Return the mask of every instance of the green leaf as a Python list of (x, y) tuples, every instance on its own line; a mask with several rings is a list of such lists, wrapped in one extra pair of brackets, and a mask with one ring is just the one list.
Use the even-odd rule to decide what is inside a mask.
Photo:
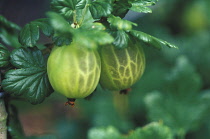
[(130, 132), (130, 134), (126, 135), (126, 136), (120, 133), (117, 129), (112, 126), (104, 127), (99, 127), (93, 128), (88, 131), (88, 139), (173, 139), (173, 135), (169, 127), (166, 126), (161, 123), (153, 122), (141, 128), (137, 128), (136, 130)]
[(26, 137), (26, 139), (58, 139), (58, 137), (54, 135), (43, 135), (41, 136), (34, 136)]
[(0, 43), (0, 68), (8, 66), (10, 62), (9, 61), (10, 57), (10, 53), (8, 49)]
[(98, 30), (105, 31), (106, 29), (106, 27), (101, 23), (96, 22), (89, 25), (92, 25), (88, 27), (90, 28), (88, 29)]
[(121, 137), (121, 136), (118, 130), (115, 128), (111, 126), (110, 126), (106, 128), (91, 128), (93, 129), (89, 130), (88, 135), (88, 139), (120, 139)]
[(119, 31), (109, 31), (109, 32), (114, 38), (114, 42), (113, 43), (116, 48), (124, 48), (128, 46), (128, 41), (129, 43), (130, 39), (128, 35), (125, 31), (121, 30), (117, 30)]
[(127, 13), (129, 11), (129, 7), (130, 9), (132, 5), (130, 3), (129, 4), (127, 0), (119, 0), (121, 1), (117, 0), (113, 5), (113, 10), (112, 14), (116, 16), (118, 16), (122, 18), (124, 18)]
[[(179, 52), (183, 53), (182, 54), (187, 56), (191, 62), (195, 65), (196, 69), (202, 77), (203, 82), (203, 86), (204, 88), (209, 86), (210, 80), (210, 73), (209, 75), (210, 68), (210, 64), (206, 64), (210, 62), (210, 53), (209, 40), (210, 32), (207, 30), (206, 30), (201, 33), (197, 33), (191, 36), (192, 37), (187, 36), (183, 36), (180, 38), (175, 39), (178, 40), (184, 40), (181, 47)], [(172, 62), (173, 59), (177, 57), (177, 54), (172, 51), (168, 51), (168, 53), (167, 50), (163, 53), (167, 56), (168, 60), (170, 57)], [(173, 40), (174, 38), (175, 37), (170, 38)], [(193, 50), (192, 48), (193, 46)]]
[(161, 120), (163, 121), (165, 125), (169, 126), (172, 130), (174, 134), (184, 136), (187, 132), (192, 131), (199, 127), (203, 121), (205, 114), (208, 110), (208, 106), (201, 101), (201, 97), (193, 96), (189, 96), (189, 98), (186, 97), (184, 98), (177, 97), (171, 94), (166, 94), (158, 92), (151, 92), (146, 96), (145, 100), (148, 111), (149, 117), (151, 121), (157, 121)]
[(13, 105), (9, 105), (8, 110), (7, 108), (8, 114), (8, 124), (7, 129), (9, 134), (9, 138), (10, 137), (13, 139), (18, 139), (25, 138), (24, 132), (19, 119), (18, 116), (18, 112), (15, 106)]
[(154, 91), (147, 94), (144, 100), (147, 108), (149, 117), (151, 121), (163, 121), (163, 123), (171, 128), (174, 134), (178, 135), (180, 137), (184, 137), (187, 132), (192, 131), (200, 127), (203, 122), (205, 116), (209, 109), (209, 98), (205, 98), (206, 100), (204, 101), (205, 94), (199, 93), (201, 88), (201, 80), (199, 76), (194, 69), (194, 68), (184, 57), (180, 57), (178, 60), (176, 65), (172, 71), (170, 76), (166, 75), (166, 77), (170, 79), (168, 82), (166, 82), (163, 89), (165, 91)]
[(112, 43), (114, 40), (112, 36), (106, 32), (102, 31), (93, 31), (91, 34), (91, 31), (89, 35), (91, 35), (93, 40), (99, 45), (103, 45)]
[(151, 6), (156, 4), (157, 0), (116, 0), (113, 6), (114, 6), (113, 10), (114, 9), (113, 13), (115, 16), (119, 16), (123, 18), (126, 14), (128, 11), (129, 10), (136, 11), (134, 12), (148, 13), (152, 13), (152, 10), (148, 7), (146, 6)]
[(54, 37), (53, 35), (53, 40), (57, 46), (66, 45), (70, 44), (72, 41), (72, 37), (73, 29), (67, 21), (60, 15), (56, 13), (52, 12), (48, 12), (47, 15), (49, 18), (51, 25), (55, 32)]
[(164, 45), (170, 48), (179, 48), (174, 45), (162, 40), (150, 35), (140, 31), (132, 30), (131, 29), (130, 34), (135, 37), (141, 41), (142, 41), (148, 45), (149, 46), (151, 46), (155, 48), (160, 49), (162, 48), (162, 45)]
[(56, 32), (67, 32), (65, 33), (69, 32), (72, 32), (72, 28), (73, 29), (70, 25), (63, 17), (56, 13), (52, 12), (48, 12), (47, 15), (49, 17), (50, 23), (53, 28)]
[(82, 9), (84, 8), (86, 4), (86, 0), (54, 0), (51, 2), (51, 6), (52, 10), (62, 15), (66, 18), (68, 19), (72, 17), (74, 13), (75, 15), (76, 11), (77, 10)]
[(173, 139), (173, 135), (169, 127), (166, 126), (161, 123), (153, 122), (149, 124), (148, 124), (142, 128), (137, 128), (135, 131), (131, 132), (130, 136), (126, 139)]
[(185, 96), (189, 96), (188, 92), (189, 93), (198, 93), (202, 87), (202, 81), (200, 76), (196, 71), (195, 67), (190, 63), (189, 62), (187, 58), (183, 56), (179, 56), (181, 57), (178, 57), (177, 62), (175, 67), (169, 75), (167, 75), (167, 83), (168, 83), (166, 87), (165, 87), (167, 91), (173, 93), (177, 95)]
[(20, 49), (15, 49), (11, 54), (11, 62), (14, 66), (18, 68), (19, 69), (10, 70), (5, 74), (5, 78), (2, 82), (2, 86), (4, 91), (8, 92), (16, 96), (22, 96), (32, 104), (36, 104), (40, 103), (44, 101), (45, 97), (49, 96), (53, 91), (49, 82), (47, 74), (46, 65), (46, 61), (40, 50), (36, 48), (18, 48)]
[(7, 30), (14, 31), (19, 31), (21, 28), (16, 24), (7, 20), (4, 16), (0, 15), (0, 28), (6, 28)]
[(0, 36), (0, 40), (4, 43), (12, 47), (16, 48), (21, 47), (21, 45), (18, 40), (18, 33), (14, 32), (16, 33), (12, 33), (5, 29), (6, 28), (1, 28)]
[(6, 44), (13, 47), (17, 48), (20, 47), (20, 43), (18, 41), (18, 32), (20, 29), (21, 28), (17, 25), (9, 21), (4, 17), (0, 15), (0, 40)]
[(110, 3), (106, 1), (94, 1), (90, 4), (89, 9), (94, 19), (100, 19), (102, 17), (106, 17), (111, 14), (112, 10), (112, 7)]
[(103, 45), (108, 43), (112, 43), (114, 41), (113, 37), (103, 30), (105, 30), (105, 28), (102, 24), (98, 23), (92, 23), (82, 24), (82, 26), (80, 28), (76, 29), (77, 28), (72, 28), (64, 18), (57, 14), (50, 12), (52, 13), (48, 13), (48, 15), (50, 18), (51, 23), (53, 28), (54, 28), (56, 33), (54, 37), (54, 42), (55, 40), (56, 45), (61, 45), (70, 43), (73, 40), (78, 42), (83, 46), (88, 48), (93, 49), (97, 48), (98, 45)]
[(124, 20), (119, 17), (114, 16), (110, 16), (108, 19), (108, 23), (109, 22), (111, 27), (117, 28), (117, 30), (126, 30), (127, 31), (132, 30), (132, 25), (138, 26), (137, 25), (137, 24), (127, 20)]
[(155, 5), (158, 0), (128, 0), (130, 3), (135, 4), (141, 5), (144, 6), (151, 6)]
[(96, 30), (98, 29), (92, 30), (94, 29), (90, 30), (86, 30), (78, 29), (76, 33), (74, 35), (74, 41), (78, 42), (82, 45), (90, 49), (96, 49), (98, 45), (103, 45), (112, 43), (114, 40), (112, 36), (108, 33), (104, 31)]
[(39, 30), (41, 30), (45, 35), (49, 37), (53, 35), (53, 30), (49, 23), (49, 20), (47, 19), (39, 19), (34, 21), (33, 21), (25, 25), (21, 31), (19, 37), (19, 42), (24, 46), (32, 47), (35, 46), (37, 41), (39, 40), (40, 34)]
[(54, 36), (53, 39), (54, 42), (56, 46), (68, 45), (69, 44), (72, 42), (72, 38), (71, 37), (72, 35), (68, 33), (65, 34), (64, 32), (63, 34), (59, 34)]
[(152, 10), (149, 8), (138, 3), (132, 3), (132, 7), (129, 9), (136, 12), (147, 13), (152, 13)]

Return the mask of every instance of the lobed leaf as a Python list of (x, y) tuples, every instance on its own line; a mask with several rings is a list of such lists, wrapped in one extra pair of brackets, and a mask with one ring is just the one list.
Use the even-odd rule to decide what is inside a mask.
[(112, 43), (114, 40), (112, 36), (108, 33), (104, 31), (96, 30), (98, 29), (94, 30), (84, 30), (80, 29), (82, 30), (77, 30), (77, 31), (74, 35), (74, 41), (80, 42), (80, 44), (90, 49), (96, 49), (98, 45), (103, 45)]
[(129, 9), (136, 12), (145, 13), (152, 13), (152, 10), (151, 9), (147, 7), (142, 5), (143, 4), (136, 3), (132, 3), (132, 7), (130, 8)]
[(132, 6), (133, 7), (129, 8), (131, 10), (136, 12), (147, 13), (152, 13), (152, 10), (148, 7), (146, 6), (151, 6), (156, 4), (157, 0), (130, 0), (130, 2)]
[(121, 137), (121, 135), (117, 129), (111, 126), (110, 126), (106, 128), (91, 128), (93, 129), (89, 130), (88, 135), (88, 139), (120, 139)]
[(132, 134), (127, 138), (130, 139), (173, 139), (173, 135), (169, 127), (166, 126), (161, 123), (155, 122), (151, 122), (153, 123), (148, 124), (142, 128), (138, 128), (134, 131), (130, 133)]
[[(165, 91), (166, 90), (177, 95), (184, 96), (189, 96), (194, 93), (197, 94), (200, 90), (202, 87), (202, 80), (200, 76), (196, 71), (196, 69), (189, 61), (185, 56), (181, 56), (177, 58), (177, 62), (176, 65), (167, 77), (166, 79), (167, 81), (167, 86), (165, 87)], [(177, 84), (178, 83), (180, 84)]]
[(11, 63), (17, 68), (24, 68), (37, 67), (42, 68), (46, 66), (46, 61), (45, 61), (41, 52), (42, 51), (37, 51), (37, 48), (32, 48), (30, 49), (17, 49), (13, 50), (13, 53), (12, 51), (10, 58), (11, 56)]
[(94, 22), (96, 23), (92, 23), (90, 27), (89, 25), (89, 30), (90, 28), (94, 30), (98, 30), (105, 31), (106, 29), (106, 27), (101, 23), (100, 23)]
[(170, 75), (166, 75), (167, 79), (168, 79), (164, 85), (163, 91), (154, 91), (147, 94), (144, 100), (148, 111), (148, 115), (151, 121), (159, 121), (159, 120), (163, 121), (165, 125), (169, 126), (172, 130), (174, 134), (179, 135), (181, 134), (184, 135), (188, 132), (198, 128), (203, 122), (205, 116), (209, 109), (209, 97), (204, 94), (206, 93), (199, 93), (201, 88), (201, 81), (200, 77), (196, 72), (194, 68), (185, 57), (179, 57), (176, 65), (171, 72)]
[(122, 18), (124, 17), (129, 10), (129, 7), (130, 9), (132, 5), (126, 1), (124, 2), (119, 1), (119, 3), (117, 0), (117, 2), (113, 4), (113, 10), (112, 14), (116, 16), (118, 16)]
[(54, 37), (53, 35), (53, 40), (56, 45), (58, 46), (65, 45), (69, 45), (67, 44), (71, 43), (72, 39), (72, 35), (73, 29), (67, 21), (60, 15), (56, 13), (52, 12), (48, 12), (47, 15), (49, 17), (50, 23), (55, 32)]
[(40, 53), (42, 52), (36, 48), (18, 48), (11, 53), (11, 63), (19, 69), (11, 70), (10, 70), (5, 74), (5, 78), (2, 82), (2, 86), (4, 90), (5, 91), (10, 93), (16, 96), (21, 96), (23, 97), (31, 103), (33, 104), (37, 104), (42, 102), (45, 98), (51, 94), (53, 90), (52, 89), (48, 79), (46, 67), (46, 60), (44, 60), (44, 56)]
[(10, 62), (9, 63), (10, 57), (10, 53), (8, 49), (3, 45), (0, 43), (0, 68), (5, 67), (7, 67), (8, 66)]
[(113, 43), (116, 48), (123, 48), (127, 47), (128, 43), (130, 39), (128, 35), (125, 31), (121, 30), (117, 30), (119, 31), (112, 31), (108, 32), (114, 37), (114, 42)]
[(18, 32), (21, 28), (16, 24), (15, 24), (12, 22), (8, 21), (5, 17), (0, 15), (0, 40), (6, 44), (13, 47), (17, 48), (21, 46), (20, 45), (18, 41)]
[(19, 42), (24, 46), (31, 47), (35, 46), (37, 41), (39, 40), (40, 34), (39, 30), (41, 30), (45, 35), (49, 37), (53, 34), (53, 30), (49, 23), (48, 19), (44, 19), (46, 18), (43, 19), (39, 19), (31, 22), (25, 25), (21, 31), (19, 35)]
[(160, 49), (162, 48), (162, 45), (168, 46), (170, 48), (179, 48), (174, 45), (162, 40), (157, 38), (145, 33), (140, 31), (133, 30), (129, 32), (131, 33), (130, 34), (135, 37), (139, 40), (144, 42), (145, 43), (149, 45), (147, 46), (151, 46), (155, 48)]
[(83, 9), (84, 8), (86, 4), (86, 0), (53, 0), (51, 3), (51, 9), (56, 12), (62, 15), (66, 18), (68, 19), (72, 17), (76, 10), (81, 9)]
[(16, 24), (7, 20), (4, 16), (0, 15), (0, 28), (6, 28), (7, 30), (14, 31), (20, 30), (21, 28)]
[(66, 35), (65, 33), (63, 34), (55, 35), (53, 38), (53, 40), (56, 46), (68, 45), (72, 42), (72, 38), (70, 36), (72, 35), (67, 33)]
[(106, 17), (111, 14), (112, 10), (112, 7), (110, 3), (105, 1), (94, 1), (90, 4), (89, 9), (94, 19), (100, 19), (102, 17)]
[(158, 0), (128, 0), (130, 3), (135, 4), (141, 5), (144, 6), (150, 6), (155, 5)]
[(151, 122), (153, 123), (148, 124), (145, 126), (141, 128), (138, 128), (130, 132), (130, 134), (126, 135), (121, 134), (117, 129), (112, 126), (104, 127), (98, 127), (90, 129), (88, 133), (88, 139), (173, 139), (173, 135), (169, 127), (166, 126), (161, 123), (155, 122)]
[(108, 19), (108, 23), (109, 22), (111, 27), (117, 28), (117, 30), (124, 30), (129, 31), (127, 30), (132, 30), (132, 26), (134, 25), (137, 26), (137, 24), (127, 20), (121, 19), (120, 17), (112, 16), (114, 15), (110, 16)]

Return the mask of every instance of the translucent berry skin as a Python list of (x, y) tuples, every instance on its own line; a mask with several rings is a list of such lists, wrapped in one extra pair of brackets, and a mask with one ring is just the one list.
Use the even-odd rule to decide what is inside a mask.
[(97, 51), (95, 50), (89, 50), (84, 47), (82, 47), (78, 44), (73, 42), (69, 45), (68, 45), (60, 47), (55, 47), (48, 58), (47, 69), (49, 79), (52, 86), (55, 91), (62, 94), (68, 98), (74, 98), (72, 99), (82, 98), (86, 97), (92, 93), (96, 87), (99, 81), (101, 70), (101, 64), (100, 57)]
[(145, 57), (144, 52), (142, 46), (138, 43), (133, 44), (135, 43), (130, 42), (128, 46), (128, 47), (120, 49), (115, 48), (113, 45), (108, 45), (104, 46), (100, 49), (101, 63), (102, 63), (101, 72), (100, 83), (102, 87), (108, 89), (108, 90), (117, 91), (129, 88), (136, 82), (138, 81), (144, 72), (145, 68)]

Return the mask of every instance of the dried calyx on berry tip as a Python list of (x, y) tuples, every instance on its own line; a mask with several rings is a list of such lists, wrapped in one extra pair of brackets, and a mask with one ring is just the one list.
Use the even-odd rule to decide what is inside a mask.
[(67, 98), (68, 100), (65, 104), (65, 106), (70, 105), (72, 107), (76, 106), (75, 105), (75, 101), (76, 99)]
[(132, 88), (128, 88), (126, 89), (120, 90), (120, 94), (122, 94), (127, 95), (129, 91), (130, 93), (131, 89)]

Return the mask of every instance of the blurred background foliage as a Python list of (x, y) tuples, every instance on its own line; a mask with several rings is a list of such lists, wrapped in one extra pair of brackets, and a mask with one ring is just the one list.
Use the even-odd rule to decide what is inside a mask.
[[(210, 75), (210, 17), (209, 0), (190, 0), (186, 1), (180, 0), (160, 0), (153, 8), (153, 14), (137, 14), (130, 11), (125, 18), (138, 23), (137, 29), (177, 45), (180, 49), (173, 49), (165, 48), (159, 51), (149, 47), (144, 47), (147, 63), (145, 72), (141, 80), (136, 83), (127, 95), (103, 90), (99, 85), (93, 95), (84, 100), (77, 100), (74, 108), (64, 107), (66, 99), (58, 94), (54, 93), (43, 103), (38, 105), (32, 105), (25, 102), (15, 101), (11, 102), (16, 106), (19, 111), (19, 117), (24, 131), (27, 136), (50, 134), (39, 138), (53, 138), (96, 139), (116, 139), (120, 138), (143, 139), (170, 139), (174, 138), (199, 139), (205, 139), (210, 138)], [(1, 9), (0, 13), (11, 21), (16, 23), (21, 26), (32, 20), (45, 16), (43, 13), (49, 10), (49, 0), (42, 1), (22, 0), (17, 2), (3, 0), (0, 4)], [(14, 11), (18, 6), (28, 12)], [(40, 41), (45, 42), (49, 41), (44, 38)]]

